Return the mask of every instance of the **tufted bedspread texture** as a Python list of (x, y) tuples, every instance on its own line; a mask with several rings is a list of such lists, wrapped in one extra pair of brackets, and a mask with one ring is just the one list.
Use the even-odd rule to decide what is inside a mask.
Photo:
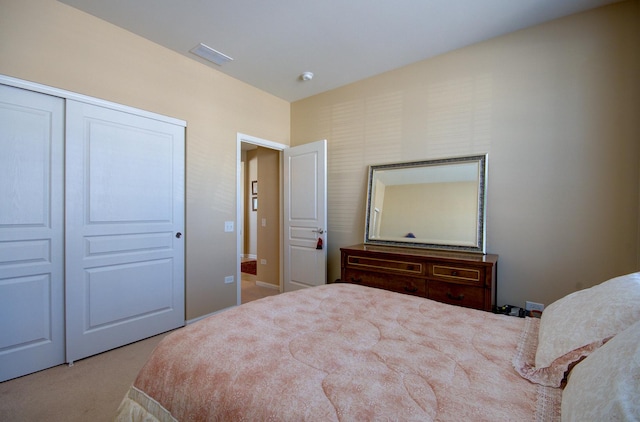
[(336, 283), (273, 296), (230, 309), (178, 330), (163, 339), (138, 375), (118, 410), (117, 421), (367, 421), (459, 421), (463, 420), (484, 421), (514, 420), (523, 421), (559, 420), (561, 389), (536, 385), (521, 377), (513, 368), (513, 356), (526, 354), (525, 347), (536, 349), (537, 325), (522, 319), (444, 304), (422, 298), (350, 284)]

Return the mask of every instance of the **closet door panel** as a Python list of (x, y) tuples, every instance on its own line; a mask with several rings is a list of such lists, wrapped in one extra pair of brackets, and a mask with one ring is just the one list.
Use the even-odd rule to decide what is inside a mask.
[(150, 118), (75, 101), (67, 101), (66, 193), (67, 343), (67, 361), (72, 361), (166, 331), (184, 325), (184, 239), (181, 235), (184, 225), (184, 128)]
[(63, 197), (64, 99), (4, 85), (0, 86), (0, 210), (0, 381), (6, 380), (64, 363), (64, 350)]

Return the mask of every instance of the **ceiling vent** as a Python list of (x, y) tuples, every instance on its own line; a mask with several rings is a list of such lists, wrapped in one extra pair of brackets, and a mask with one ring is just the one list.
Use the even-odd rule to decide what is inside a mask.
[(199, 44), (199, 45), (190, 50), (190, 52), (215, 64), (220, 66), (234, 59), (232, 58), (218, 51), (217, 51), (202, 43)]

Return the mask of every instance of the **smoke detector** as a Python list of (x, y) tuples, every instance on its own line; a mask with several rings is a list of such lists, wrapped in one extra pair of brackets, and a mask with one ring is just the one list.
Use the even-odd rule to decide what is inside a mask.
[(314, 75), (312, 72), (306, 71), (307, 72), (303, 72), (300, 76), (300, 79), (303, 81), (309, 81), (313, 79)]

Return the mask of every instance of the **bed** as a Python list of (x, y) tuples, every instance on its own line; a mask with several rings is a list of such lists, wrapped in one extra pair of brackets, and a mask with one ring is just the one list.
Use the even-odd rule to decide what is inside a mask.
[[(541, 318), (518, 318), (444, 304), (430, 300), (352, 284), (336, 283), (264, 298), (220, 313), (171, 333), (160, 342), (130, 388), (119, 407), (116, 421), (284, 421), (453, 420), (517, 420), (521, 421), (602, 420), (600, 412), (625, 419), (640, 418), (637, 404), (640, 354), (640, 272), (607, 281), (601, 285), (572, 294), (547, 307)], [(604, 303), (617, 305), (604, 319), (594, 307)], [(571, 310), (579, 306), (582, 315), (577, 319)]]

